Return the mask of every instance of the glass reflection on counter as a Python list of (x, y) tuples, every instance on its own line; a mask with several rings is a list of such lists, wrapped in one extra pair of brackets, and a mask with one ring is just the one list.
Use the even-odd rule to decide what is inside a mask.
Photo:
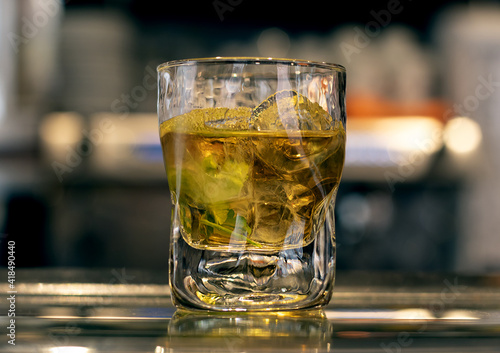
[(302, 351), (330, 351), (332, 329), (324, 311), (319, 309), (299, 311), (277, 312), (228, 312), (222, 313), (186, 310), (182, 309), (175, 312), (169, 324), (168, 333), (164, 343), (158, 345), (157, 349), (163, 347), (169, 352), (186, 352), (192, 349), (203, 349), (208, 350), (212, 348), (222, 352), (249, 351), (259, 351), (264, 348), (268, 350), (278, 350), (284, 347), (300, 347)]

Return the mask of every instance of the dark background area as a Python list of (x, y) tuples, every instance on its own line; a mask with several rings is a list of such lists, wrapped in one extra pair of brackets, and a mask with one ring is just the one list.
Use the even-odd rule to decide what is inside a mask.
[[(8, 240), (16, 240), (18, 267), (114, 267), (167, 269), (170, 206), (168, 191), (158, 147), (156, 112), (156, 90), (149, 87), (157, 65), (168, 60), (223, 55), (272, 56), (276, 53), (307, 60), (335, 61), (348, 67), (348, 100), (360, 93), (373, 98), (363, 106), (368, 110), (383, 98), (397, 107), (410, 102), (411, 109), (383, 111), (387, 116), (420, 115), (423, 108), (436, 102), (449, 107), (473, 97), (480, 78), (498, 78), (500, 33), (480, 26), (483, 21), (471, 21), (459, 36), (461, 21), (451, 21), (448, 14), (474, 12), (493, 27), (500, 2), (446, 1), (300, 2), (233, 0), (182, 2), (143, 0), (68, 0), (59, 8), (45, 8), (46, 1), (7, 1), (0, 9), (14, 20), (3, 24), (0, 75), (9, 108), (0, 120), (0, 230), (4, 247)], [(393, 188), (386, 179), (373, 176), (384, 172), (384, 167), (374, 164), (355, 177), (348, 162), (337, 202), (338, 269), (361, 269), (426, 271), (497, 271), (500, 263), (490, 251), (498, 237), (496, 200), (499, 164), (493, 155), (497, 147), (493, 142), (500, 132), (495, 127), (497, 94), (495, 85), (489, 97), (465, 113), (482, 128), (484, 141), (477, 155), (455, 157), (445, 146), (431, 156), (430, 166), (413, 178), (405, 178)], [(117, 131), (98, 143), (83, 132), (97, 131), (99, 115), (115, 114)], [(60, 179), (54, 169), (54, 161), (64, 162), (77, 146), (83, 155)], [(369, 40), (350, 58), (342, 50), (342, 43), (359, 44), (360, 35)], [(13, 32), (23, 40), (16, 48), (8, 38)], [(447, 123), (441, 111), (431, 117)], [(30, 35), (25, 32), (29, 23), (34, 29)]]

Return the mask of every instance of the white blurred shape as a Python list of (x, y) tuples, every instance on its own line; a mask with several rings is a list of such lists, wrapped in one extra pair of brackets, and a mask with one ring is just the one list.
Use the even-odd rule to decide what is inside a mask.
[(260, 56), (268, 56), (272, 57), (281, 58), (286, 57), (290, 48), (290, 39), (287, 33), (282, 30), (278, 28), (273, 27), (265, 30), (261, 33), (257, 41), (257, 45)]
[[(498, 152), (500, 148), (500, 121), (498, 113), (500, 109), (500, 91), (498, 87), (500, 76), (500, 4), (493, 2), (484, 3), (474, 2), (474, 4), (457, 5), (444, 12), (436, 21), (436, 42), (441, 51), (441, 59), (444, 92), (454, 104), (457, 113), (468, 116), (480, 125), (482, 134), (480, 151), (469, 159), (463, 159), (468, 175), (459, 195), (460, 206), (457, 218), (457, 238), (454, 271), (468, 271), (475, 272), (500, 270), (500, 258), (498, 254), (500, 221), (498, 214), (500, 207), (500, 156)], [(457, 141), (465, 143), (470, 137), (457, 137)], [(470, 157), (466, 154), (455, 154), (456, 157)]]
[(72, 346), (62, 346), (60, 347), (54, 347), (49, 349), (49, 353), (90, 353), (91, 351), (90, 349), (86, 347)]
[(83, 136), (82, 134), (85, 124), (83, 116), (73, 112), (57, 112), (46, 115), (40, 125), (39, 135), (45, 159), (49, 161), (58, 161), (62, 163), (65, 161), (68, 156), (68, 150), (76, 147), (78, 143), (82, 141)]
[(17, 2), (10, 0), (0, 2), (0, 50), (2, 54), (0, 58), (0, 122), (6, 118), (8, 113), (8, 109), (11, 104), (13, 92), (15, 92), (16, 87), (15, 82), (15, 75), (17, 63), (15, 55), (16, 53), (9, 39), (13, 35), (16, 28), (17, 12)]
[(478, 320), (479, 318), (478, 316), (474, 314), (474, 312), (467, 310), (452, 310), (445, 312), (445, 313), (441, 318), (441, 319), (452, 320)]
[(416, 308), (410, 308), (408, 309), (404, 309), (398, 310), (394, 313), (393, 317), (394, 319), (403, 320), (430, 320), (435, 319), (435, 317), (430, 310), (426, 309)]
[(458, 117), (449, 121), (446, 126), (444, 133), (444, 140), (447, 148), (458, 154), (465, 154), (470, 153), (476, 150), (482, 141), (482, 133), (479, 124), (471, 119), (466, 117)]
[(45, 118), (40, 127), (40, 136), (43, 142), (50, 145), (69, 145), (77, 143), (81, 138), (81, 130), (83, 127), (83, 119), (78, 113), (64, 112), (58, 112), (56, 113), (52, 113)]
[(382, 180), (387, 182), (393, 177), (400, 181), (418, 180), (428, 172), (437, 153), (443, 147), (443, 123), (433, 118), (422, 116), (406, 116), (404, 117), (368, 118), (356, 117), (348, 120), (347, 129), (347, 138), (344, 177), (353, 180)]

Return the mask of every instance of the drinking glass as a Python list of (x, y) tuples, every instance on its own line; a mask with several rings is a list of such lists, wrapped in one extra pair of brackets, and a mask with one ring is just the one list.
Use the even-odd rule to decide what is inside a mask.
[(166, 62), (158, 67), (158, 111), (164, 162), (173, 205), (170, 248), (169, 275), (172, 297), (175, 305), (189, 308), (244, 311), (291, 310), (325, 305), (330, 300), (335, 276), (335, 244), (334, 205), (344, 163), (345, 147), (345, 93), (346, 71), (340, 65), (288, 59), (256, 58), (227, 58), (217, 57)]

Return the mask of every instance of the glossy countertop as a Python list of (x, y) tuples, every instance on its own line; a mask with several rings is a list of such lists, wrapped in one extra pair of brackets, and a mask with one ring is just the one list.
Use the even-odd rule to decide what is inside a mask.
[(9, 284), (7, 270), (0, 271), (0, 288), (5, 298), (0, 303), (0, 325), (5, 333), (0, 341), (0, 352), (94, 353), (101, 352), (146, 352), (161, 353), (184, 352), (500, 352), (500, 274), (480, 275), (348, 272), (339, 271), (332, 301), (325, 308), (285, 312), (266, 312), (252, 313), (195, 311), (175, 308), (171, 303), (167, 274), (116, 268), (112, 269), (25, 269), (16, 271), (15, 282)]

